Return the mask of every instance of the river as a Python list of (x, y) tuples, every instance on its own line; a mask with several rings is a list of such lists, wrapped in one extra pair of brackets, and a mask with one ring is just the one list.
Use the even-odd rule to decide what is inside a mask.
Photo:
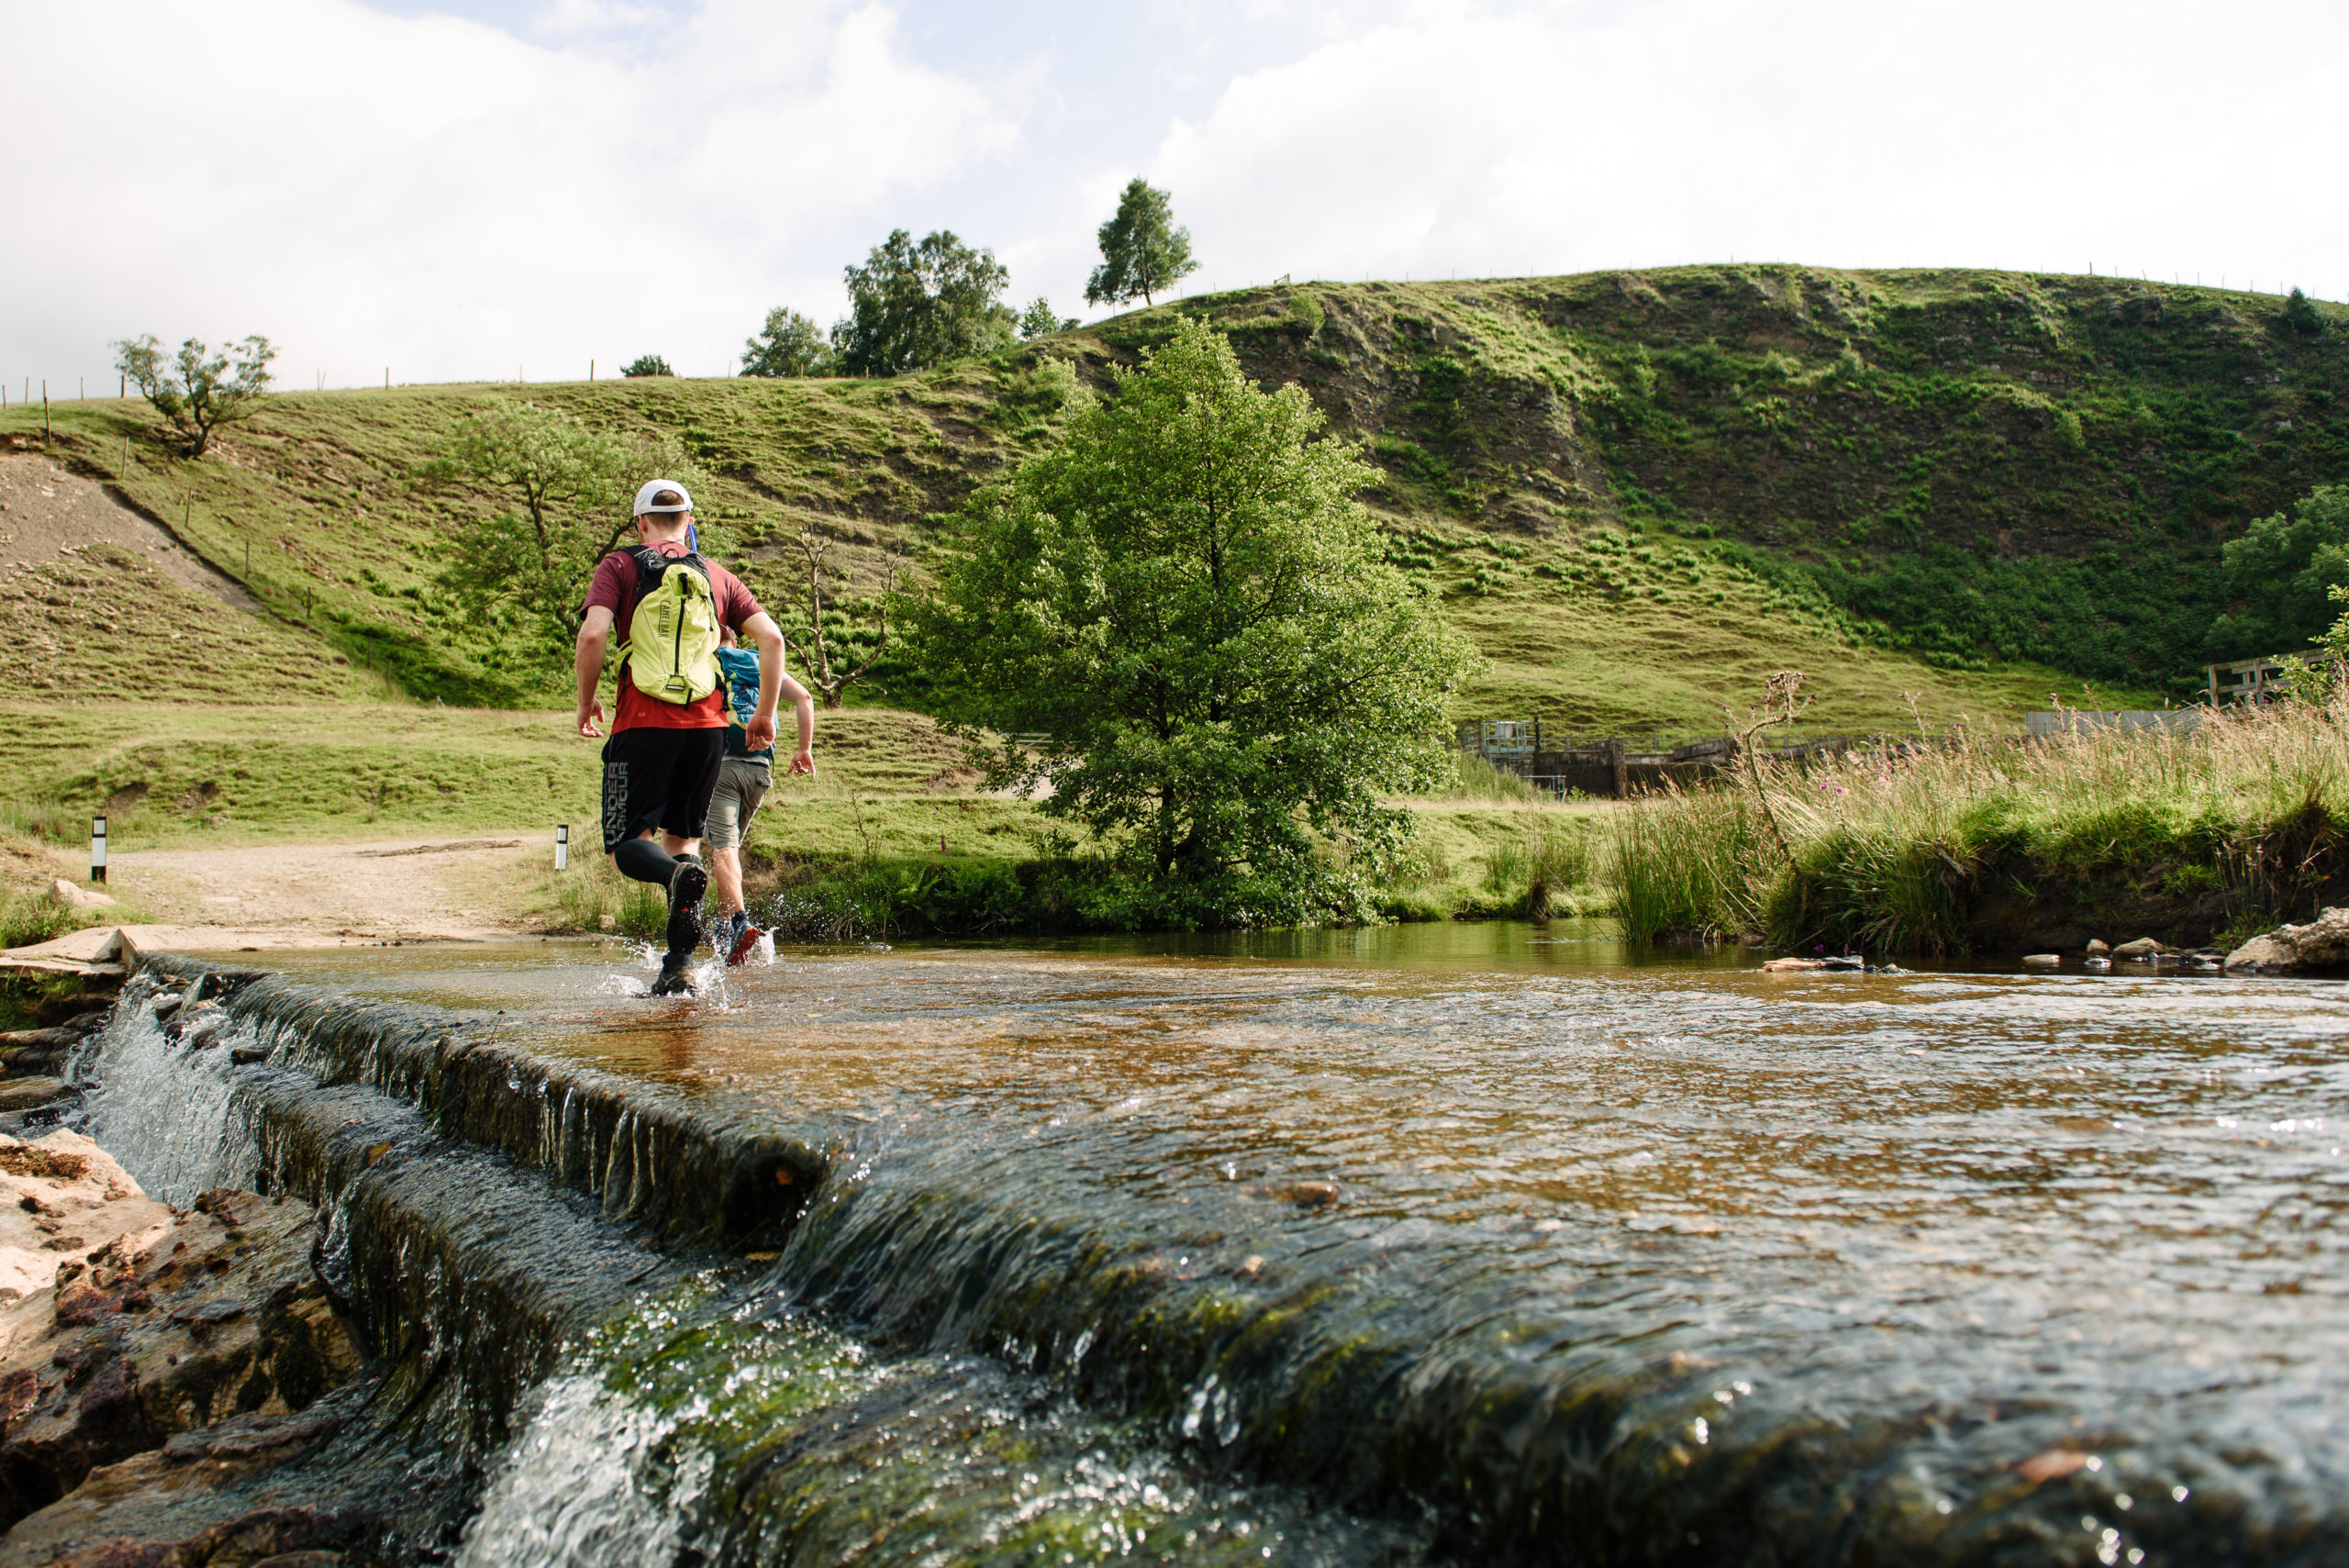
[[(674, 1120), (819, 1152), (819, 1170), (772, 1170), (797, 1208), (769, 1240), (740, 1239), (567, 1343), (486, 1476), (467, 1562), (2315, 1562), (2349, 1555), (2349, 1332), (2341, 1206), (2349, 1190), (2349, 990), (2322, 983), (2014, 973), (1770, 974), (1737, 951), (1635, 961), (1599, 927), (1497, 924), (1243, 938), (789, 951), (682, 1003), (630, 995), (650, 972), (623, 944), (556, 942), (269, 956), (310, 1020), (366, 1004), (431, 1018)], [(150, 1185), (244, 1176), (233, 1114), (188, 1091), (143, 1098), (123, 1040), (94, 1122)], [(565, 1147), (573, 1095), (512, 1077), (549, 1130), (517, 1157), (633, 1215), (688, 1169), (648, 1142), (615, 1198), (620, 1135)], [(280, 1059), (299, 1062), (295, 1024), (278, 1021)]]

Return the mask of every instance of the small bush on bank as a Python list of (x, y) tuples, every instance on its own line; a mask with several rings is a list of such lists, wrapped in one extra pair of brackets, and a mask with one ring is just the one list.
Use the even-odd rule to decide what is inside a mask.
[[(2087, 730), (2037, 742), (1964, 733), (1951, 741), (1761, 765), (1762, 793), (1720, 787), (1653, 795), (1618, 817), (1609, 878), (1631, 940), (1756, 933), (1781, 946), (1848, 945), (1886, 954), (1927, 955), (1969, 951), (1989, 905), (2070, 908), (2101, 895), (2137, 906), (2170, 899), (2186, 926), (2209, 933), (2310, 917), (2327, 884), (2349, 873), (2349, 699), (2208, 714), (2195, 732)], [(1787, 836), (1792, 861), (1779, 851), (1760, 817), (1765, 806)]]
[(93, 923), (80, 913), (42, 894), (13, 893), (0, 899), (0, 947), (12, 948), (45, 942)]
[(1497, 767), (1486, 758), (1464, 751), (1455, 761), (1455, 780), (1450, 794), (1453, 798), (1508, 802), (1529, 802), (1544, 797), (1519, 773)]
[(622, 877), (594, 844), (574, 845), (570, 865), (562, 872), (551, 873), (538, 888), (545, 928), (553, 932), (611, 932), (647, 941), (661, 940), (665, 932), (666, 903), (661, 889)]

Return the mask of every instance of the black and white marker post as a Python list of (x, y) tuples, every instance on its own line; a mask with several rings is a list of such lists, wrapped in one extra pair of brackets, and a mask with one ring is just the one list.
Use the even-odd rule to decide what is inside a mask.
[(91, 865), (90, 881), (95, 884), (104, 884), (106, 879), (107, 828), (106, 816), (97, 816), (93, 818), (91, 847)]
[(569, 827), (566, 823), (558, 825), (555, 852), (555, 869), (560, 873), (567, 868), (569, 840)]

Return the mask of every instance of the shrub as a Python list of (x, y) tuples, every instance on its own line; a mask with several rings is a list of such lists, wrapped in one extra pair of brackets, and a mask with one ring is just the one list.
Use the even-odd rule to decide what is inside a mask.
[(1497, 767), (1484, 757), (1472, 752), (1460, 752), (1454, 765), (1454, 780), (1450, 794), (1453, 798), (1512, 802), (1531, 801), (1539, 798), (1539, 792), (1520, 774)]

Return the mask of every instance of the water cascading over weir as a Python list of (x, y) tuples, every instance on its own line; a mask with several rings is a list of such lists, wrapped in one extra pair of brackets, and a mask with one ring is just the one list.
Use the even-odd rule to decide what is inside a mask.
[[(2349, 1550), (2348, 1435), (2323, 1370), (2349, 1324), (2259, 1249), (2283, 1226), (2322, 1267), (2340, 1242), (2311, 1229), (2337, 1190), (2297, 1134), (2128, 1148), (2110, 1130), (2184, 1093), (2203, 1123), (2339, 1096), (2306, 1020), (2349, 1034), (2349, 1007), (2299, 992), (2204, 1040), (2163, 993), (2045, 1000), (1925, 977), (1910, 991), (1759, 996), (1751, 973), (1715, 969), (1522, 974), (992, 952), (810, 955), (683, 1008), (593, 994), (611, 962), (518, 949), (504, 956), (289, 962), (274, 974), (151, 957), (77, 1062), (87, 1128), (151, 1194), (179, 1203), (227, 1185), (318, 1205), (314, 1266), (375, 1358), (349, 1424), (304, 1467), (367, 1517), (382, 1561), (488, 1563), (1090, 1562), (2320, 1562)], [(2043, 1095), (2112, 1055), (2024, 1066), (2064, 1028), (2127, 1039), (2138, 1101), (2095, 1135)], [(155, 999), (217, 999), (219, 1023), (167, 1039)], [(2275, 1075), (2226, 1081), (2201, 1053), (2232, 1044)], [(2218, 1193), (2264, 1174), (2265, 1204)]]

